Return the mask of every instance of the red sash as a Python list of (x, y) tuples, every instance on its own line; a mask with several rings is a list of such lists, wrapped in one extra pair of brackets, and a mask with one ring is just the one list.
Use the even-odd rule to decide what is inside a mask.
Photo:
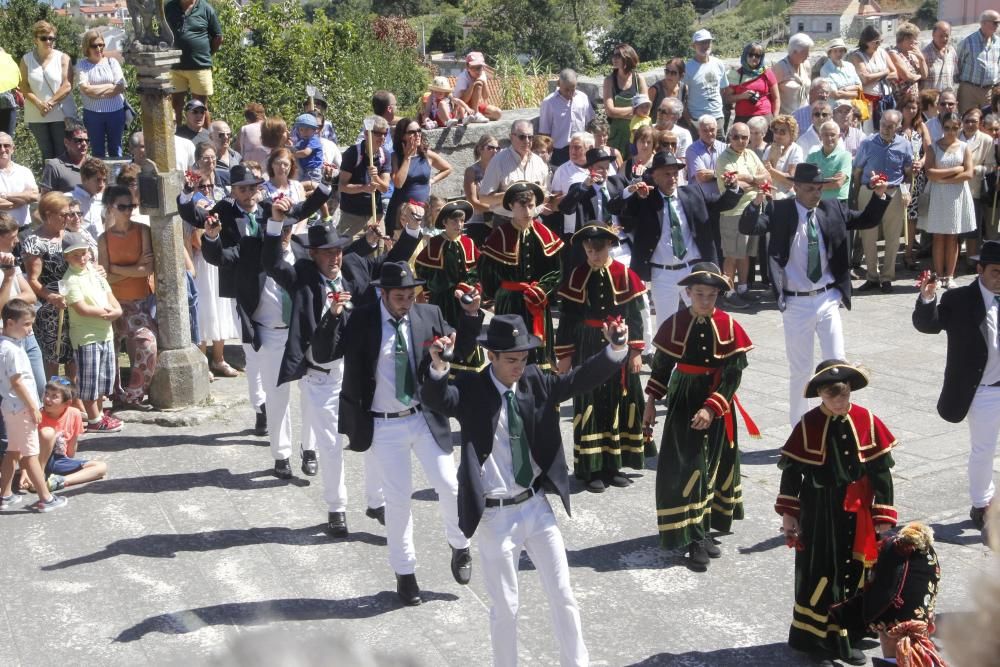
[[(544, 344), (546, 339), (545, 330), (545, 310), (544, 306), (534, 305), (525, 300), (524, 304), (527, 311), (532, 317), (532, 333), (541, 339)], [(510, 291), (523, 293), (535, 286), (531, 283), (512, 281), (501, 281), (500, 288)]]
[[(710, 388), (713, 392), (720, 382), (720, 374), (721, 368), (713, 368), (683, 363), (678, 363), (674, 368), (678, 372), (691, 375), (713, 375), (713, 382)], [(735, 392), (730, 403), (737, 408), (751, 438), (760, 438), (761, 434), (759, 428), (740, 402)], [(730, 443), (734, 442), (735, 428), (732, 410), (728, 410), (724, 416), (727, 437)]]
[(869, 477), (866, 475), (848, 486), (845, 494), (843, 507), (845, 511), (856, 513), (856, 524), (853, 551), (854, 557), (863, 561), (866, 567), (871, 566), (878, 559), (878, 546), (871, 509), (874, 498), (874, 494)]

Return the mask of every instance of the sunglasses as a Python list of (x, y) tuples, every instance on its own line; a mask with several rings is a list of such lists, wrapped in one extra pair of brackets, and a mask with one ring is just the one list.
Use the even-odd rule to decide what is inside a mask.
[(96, 43), (91, 45), (91, 48), (96, 49), (104, 49), (106, 45), (103, 43)]
[(134, 204), (116, 204), (115, 207), (118, 211), (125, 212), (134, 210), (137, 206)]
[(82, 144), (89, 143), (89, 138), (83, 137), (75, 137), (71, 139), (71, 141), (78, 144)]
[(497, 145), (488, 145), (483, 148), (492, 152), (496, 152), (500, 150), (500, 147)]
[(416, 129), (414, 130), (406, 130), (404, 134), (407, 136), (418, 135), (421, 131), (420, 129)]
[(832, 114), (824, 112), (823, 112), (814, 112), (811, 117), (828, 117)]
[(517, 138), (522, 141), (525, 141), (533, 139), (534, 135), (532, 134), (515, 134), (511, 136), (513, 136)]
[(56, 41), (56, 37), (52, 36), (45, 36), (41, 37), (38, 37), (37, 40), (42, 42), (53, 43)]
[(214, 190), (214, 185), (212, 184), (201, 184), (203, 185), (199, 185), (197, 189), (200, 191), (203, 191), (210, 192)]

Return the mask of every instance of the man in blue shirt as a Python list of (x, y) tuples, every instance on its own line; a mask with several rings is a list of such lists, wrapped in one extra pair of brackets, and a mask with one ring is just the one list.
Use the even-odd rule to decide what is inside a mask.
[[(908, 195), (913, 159), (911, 143), (896, 133), (902, 122), (901, 112), (891, 109), (882, 115), (878, 133), (869, 137), (862, 142), (855, 157), (852, 182), (858, 208), (865, 208), (872, 195), (870, 184), (873, 174), (885, 174), (890, 193), (901, 189)], [(879, 289), (885, 293), (891, 293), (895, 272), (895, 263), (899, 248), (905, 209), (904, 196), (893, 196), (879, 226), (860, 231), (867, 273), (865, 282), (857, 291), (864, 292)], [(885, 246), (882, 269), (878, 269), (878, 253), (877, 244), (880, 230), (885, 240)]]
[(688, 88), (687, 108), (686, 115), (689, 123), (705, 115), (709, 115), (716, 119), (719, 140), (725, 139), (722, 92), (728, 85), (726, 64), (711, 55), (713, 37), (708, 30), (702, 29), (695, 32), (692, 39), (695, 57), (685, 63), (685, 73), (684, 82)]

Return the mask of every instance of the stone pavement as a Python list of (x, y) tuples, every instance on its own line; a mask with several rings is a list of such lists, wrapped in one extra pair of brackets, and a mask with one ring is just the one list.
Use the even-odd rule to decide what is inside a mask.
[[(273, 632), (276, 641), (299, 642), (339, 633), (383, 652), (411, 652), (423, 665), (477, 667), (490, 665), (487, 599), (478, 571), (467, 589), (455, 584), (433, 491), (418, 471), (414, 507), (419, 579), (426, 601), (420, 608), (403, 608), (397, 603), (381, 526), (363, 515), (361, 456), (347, 453), (350, 538), (335, 543), (321, 531), (326, 512), (317, 478), (281, 482), (272, 477), (266, 440), (251, 435), (253, 419), (242, 378), (214, 383), (211, 391), (224, 406), (199, 425), (176, 428), (130, 422), (122, 434), (84, 438), (80, 454), (109, 463), (110, 479), (67, 491), (70, 507), (46, 516), (17, 511), (0, 516), (4, 549), (0, 579), (0, 665), (116, 665), (200, 663), (251, 633)], [(787, 435), (787, 373), (779, 315), (770, 302), (753, 314), (737, 314), (756, 344), (739, 395), (764, 432), (761, 441), (741, 437), (746, 520), (721, 541), (724, 554), (705, 575), (689, 572), (675, 555), (659, 550), (655, 537), (654, 459), (631, 487), (594, 495), (576, 489), (572, 520), (557, 507), (593, 665), (772, 666), (806, 664), (784, 645), (791, 609), (793, 557), (778, 534), (780, 520), (771, 507), (777, 488), (776, 453)], [(893, 295), (856, 296), (854, 311), (844, 314), (848, 356), (872, 370), (872, 384), (856, 398), (883, 418), (902, 444), (895, 454), (897, 500), (902, 520), (923, 519), (935, 527), (944, 575), (939, 607), (942, 623), (969, 609), (969, 586), (996, 562), (969, 524), (965, 477), (967, 427), (943, 422), (933, 408), (941, 381), (945, 339), (920, 335), (909, 324), (915, 289), (907, 278)], [(523, 665), (556, 666), (558, 655), (538, 578), (525, 557), (521, 577), (520, 647)], [(563, 441), (572, 447), (567, 420)], [(344, 664), (328, 657), (315, 664)]]

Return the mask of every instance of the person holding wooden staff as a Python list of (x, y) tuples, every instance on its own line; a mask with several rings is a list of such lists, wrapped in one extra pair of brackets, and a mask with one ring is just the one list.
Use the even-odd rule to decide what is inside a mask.
[(379, 224), (379, 219), (383, 212), (381, 197), (374, 193), (388, 193), (390, 181), (390, 165), (389, 154), (384, 146), (389, 130), (388, 122), (380, 116), (373, 116), (365, 119), (366, 138), (360, 143), (350, 147), (343, 153), (339, 183), (341, 219), (337, 229), (339, 234), (357, 238), (361, 236), (368, 225)]

